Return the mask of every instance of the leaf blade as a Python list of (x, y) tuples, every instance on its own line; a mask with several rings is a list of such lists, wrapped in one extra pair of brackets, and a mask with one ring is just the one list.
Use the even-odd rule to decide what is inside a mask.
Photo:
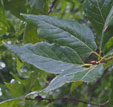
[[(36, 25), (38, 27), (38, 31), (40, 38), (41, 38), (50, 42), (51, 43), (55, 42), (56, 43), (60, 44), (61, 45), (70, 47), (77, 51), (77, 52), (81, 57), (85, 57), (91, 53), (91, 52), (96, 50), (97, 47), (95, 42), (94, 40), (94, 36), (90, 29), (87, 26), (80, 24), (77, 22), (69, 20), (60, 19), (48, 16), (42, 15), (30, 15), (22, 14), (22, 15), (27, 21), (32, 23)], [(84, 55), (82, 54), (84, 51)]]
[(52, 80), (49, 85), (45, 90), (46, 93), (48, 93), (48, 92), (56, 89), (62, 86), (67, 83), (79, 81), (84, 82), (93, 82), (96, 78), (101, 76), (103, 68), (103, 66), (101, 63), (100, 65), (96, 65), (91, 67), (92, 68), (84, 68), (83, 70), (79, 70), (75, 72), (73, 72), (75, 71), (71, 72), (66, 73), (68, 72), (64, 72), (59, 75)]
[(86, 0), (84, 4), (84, 10), (86, 13), (88, 17), (88, 18), (92, 24), (95, 30), (96, 32), (97, 30), (97, 32), (100, 36), (104, 27), (105, 22), (111, 8), (113, 4), (113, 1), (111, 0)]
[[(23, 46), (13, 45), (9, 45), (5, 44), (5, 45), (10, 51), (14, 53), (21, 59), (30, 64), (31, 64), (40, 69), (50, 73), (55, 73), (55, 74), (63, 72), (61, 71), (64, 70), (70, 70), (70, 71), (78, 68), (82, 69), (83, 67), (81, 65), (70, 63), (66, 62), (66, 58), (69, 59), (71, 59), (66, 56), (62, 56), (65, 58), (60, 60), (59, 61), (60, 57), (57, 52), (57, 54), (55, 54), (59, 56), (59, 58), (57, 59), (54, 52), (54, 46), (57, 46), (54, 44), (49, 44), (45, 42), (41, 42), (43, 43), (38, 43), (34, 45), (30, 44), (27, 44)], [(56, 51), (56, 53), (58, 49), (62, 50), (63, 49), (61, 47), (57, 47)], [(74, 57), (74, 55), (76, 56), (76, 53), (74, 51), (73, 55)], [(65, 53), (62, 51), (61, 54)], [(75, 58), (73, 57), (73, 59), (77, 59), (76, 58), (76, 57)], [(68, 49), (70, 50), (70, 48), (65, 48)], [(69, 51), (67, 52), (71, 52), (73, 51)], [(45, 50), (44, 48), (45, 46)], [(76, 60), (74, 60), (72, 60), (74, 61)]]
[(0, 107), (15, 107), (19, 105), (21, 101), (24, 101), (24, 97), (19, 97), (17, 98), (11, 99), (0, 102)]

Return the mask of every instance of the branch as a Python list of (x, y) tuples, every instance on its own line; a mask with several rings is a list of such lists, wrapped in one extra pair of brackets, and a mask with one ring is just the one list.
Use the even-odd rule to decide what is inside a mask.
[(49, 11), (48, 12), (49, 15), (51, 13), (53, 8), (55, 5), (57, 1), (58, 0), (54, 0), (51, 6), (50, 7)]
[[(98, 65), (100, 63), (106, 63), (111, 60), (113, 60), (113, 56), (108, 58), (107, 58), (100, 61), (94, 61), (94, 60), (90, 62), (92, 65)], [(88, 63), (87, 65), (89, 65)]]
[(101, 61), (102, 63), (106, 63), (111, 60), (113, 60), (113, 56), (108, 58), (107, 58)]
[(68, 101), (81, 102), (81, 103), (93, 105), (99, 107), (105, 107), (108, 103), (109, 105), (109, 101), (108, 101), (103, 104), (96, 104), (92, 102), (86, 101), (80, 99), (74, 98), (67, 98), (69, 97), (63, 98), (42, 98), (42, 96), (39, 96), (39, 95), (34, 98), (36, 99), (29, 98), (25, 98), (25, 100), (35, 100), (39, 101), (46, 100), (50, 102), (57, 101), (55, 100), (60, 100), (67, 101), (68, 99)]

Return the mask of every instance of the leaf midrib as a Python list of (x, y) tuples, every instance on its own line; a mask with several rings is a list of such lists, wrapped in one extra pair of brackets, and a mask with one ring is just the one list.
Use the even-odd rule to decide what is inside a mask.
[[(76, 72), (74, 72), (70, 74), (66, 74), (66, 76), (70, 75), (74, 75), (80, 72), (83, 72), (87, 70), (89, 71), (79, 80), (82, 81), (83, 81), (84, 77), (85, 79), (89, 73), (95, 69), (97, 69), (95, 68), (99, 65), (95, 65), (95, 66), (90, 69), (91, 68), (84, 68), (83, 70)], [(72, 80), (71, 82), (73, 82)]]
[(105, 22), (105, 20), (102, 13), (99, 5), (99, 1), (97, 0), (96, 0), (97, 6), (99, 10), (101, 17), (103, 21), (104, 24)]
[[(26, 50), (29, 50), (35, 55), (41, 56), (45, 58), (48, 58), (52, 60), (59, 61), (59, 57), (55, 54), (54, 54), (58, 59), (58, 60), (53, 58), (49, 58), (48, 54), (45, 53), (47, 56), (43, 56), (38, 54), (34, 54), (32, 50), (26, 47), (24, 47), (28, 49)], [(76, 51), (69, 47), (68, 48), (73, 50), (74, 53), (78, 55), (82, 62), (81, 64), (75, 64), (76, 65), (83, 65), (84, 63), (80, 56), (79, 55)], [(72, 64), (74, 63), (71, 63), (65, 62), (61, 60), (61, 62), (71, 64)], [(43, 50), (40, 49), (41, 52), (44, 53), (43, 51)], [(60, 46), (63, 48), (65, 46)], [(64, 52), (63, 54), (65, 55)], [(52, 52), (53, 54), (53, 51)], [(67, 57), (67, 56), (66, 55), (66, 57)]]
[(75, 64), (62, 61), (53, 59), (48, 57), (45, 57), (41, 55), (35, 54), (30, 50), (32, 53), (24, 53), (26, 54), (30, 54), (44, 58), (46, 58), (54, 61), (59, 62), (66, 64), (77, 65), (82, 67), (84, 65), (82, 64)]
[[(69, 32), (64, 29), (60, 27), (58, 27), (54, 24), (52, 24), (44, 20), (41, 20), (44, 22), (51, 25), (64, 31), (65, 32), (69, 33), (71, 36), (78, 40), (83, 44), (89, 49), (96, 55), (99, 56), (97, 52), (96, 52), (92, 49), (86, 44), (78, 38), (74, 36), (71, 32)], [(76, 34), (77, 34), (77, 33), (76, 32)], [(79, 35), (79, 34), (78, 33), (78, 35)]]
[(98, 66), (96, 64), (95, 66), (90, 69), (89, 67), (89, 71), (83, 76), (81, 80), (82, 80), (92, 71)]
[[(71, 32), (69, 32), (64, 29), (60, 27), (58, 27), (54, 24), (52, 24), (44, 20), (43, 19), (44, 22), (53, 26), (55, 26), (55, 27), (60, 29), (64, 31), (65, 32), (70, 33), (68, 34), (73, 35), (71, 36), (78, 40), (88, 48), (94, 53), (96, 52), (92, 49), (86, 44), (78, 38), (74, 36)], [(78, 35), (79, 35), (77, 32), (75, 33)]]

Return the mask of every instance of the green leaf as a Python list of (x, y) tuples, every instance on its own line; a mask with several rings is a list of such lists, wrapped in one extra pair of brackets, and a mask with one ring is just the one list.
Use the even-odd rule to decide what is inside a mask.
[[(12, 73), (11, 74), (14, 78), (16, 81), (16, 83), (6, 83), (6, 85), (12, 94), (13, 96), (17, 97), (22, 96), (32, 91), (38, 90), (42, 88), (41, 87), (38, 79), (39, 78), (38, 75), (39, 77), (39, 72), (35, 71), (33, 72), (31, 72), (30, 76), (28, 78), (24, 79), (19, 78), (19, 77)], [(16, 92), (20, 91), (19, 92), (19, 93)], [(44, 75), (43, 76), (44, 78)]]
[(71, 93), (80, 85), (84, 82), (80, 80), (81, 81), (77, 81), (73, 83), (72, 84), (70, 90)]
[(48, 94), (48, 92), (56, 89), (62, 86), (67, 83), (79, 81), (88, 82), (86, 83), (93, 82), (95, 80), (97, 79), (95, 78), (99, 78), (102, 74), (103, 69), (103, 65), (101, 64), (97, 65), (96, 65), (89, 67), (91, 68), (85, 68), (81, 70), (70, 71), (70, 72), (65, 71), (56, 77), (51, 81), (49, 85), (45, 90), (45, 92), (47, 92)]
[(103, 51), (103, 52), (108, 54), (109, 53), (110, 55), (112, 48), (113, 50), (113, 37), (111, 37), (108, 42), (107, 42)]
[(50, 42), (50, 43), (54, 43), (53, 42), (61, 45), (70, 47), (74, 49), (82, 58), (87, 57), (91, 52), (92, 54), (92, 52), (96, 54), (96, 52), (95, 51), (97, 47), (95, 42), (94, 40), (94, 36), (92, 32), (87, 26), (83, 24), (79, 24), (78, 22), (69, 20), (55, 18), (53, 17), (42, 15), (27, 15), (23, 14), (24, 18), (29, 22), (37, 26), (38, 28), (38, 33), (41, 39), (46, 40)]
[(92, 24), (94, 28), (97, 32), (100, 36), (101, 34), (103, 29), (106, 22), (106, 18), (107, 18), (110, 11), (113, 5), (113, 0), (86, 0), (85, 4), (84, 5), (84, 9), (88, 17), (88, 18)]
[(5, 16), (5, 12), (3, 7), (1, 3), (1, 0), (0, 3), (0, 35), (2, 35), (6, 33), (8, 29), (9, 26), (8, 25), (7, 18)]
[(8, 49), (14, 53), (21, 59), (28, 63), (33, 65), (38, 68), (47, 72), (53, 73), (57, 74), (62, 72), (63, 71), (67, 70), (69, 71), (73, 71), (75, 69), (83, 69), (83, 67), (79, 65), (77, 65), (78, 63), (81, 64), (83, 63), (78, 54), (72, 49), (68, 47), (56, 45), (57, 44), (51, 44), (44, 42), (40, 42), (42, 43), (38, 43), (34, 45), (30, 44), (22, 45), (24, 46), (12, 45), (4, 44)]
[(38, 11), (43, 14), (47, 14), (48, 12), (48, 5), (47, 0), (30, 0), (30, 4), (32, 9), (33, 7), (33, 12), (36, 11), (37, 12)]
[(21, 19), (22, 19), (22, 16), (20, 16), (20, 13), (27, 13), (26, 2), (26, 0), (3, 0), (5, 9), (9, 10), (12, 14)]
[[(108, 61), (108, 62), (104, 64), (104, 69), (108, 69), (107, 68), (112, 66), (113, 64), (113, 60), (112, 60)], [(112, 54), (113, 56), (113, 51)]]
[(0, 107), (16, 107), (21, 103), (19, 102), (24, 101), (24, 97), (18, 97), (20, 98), (16, 98), (7, 100), (0, 102)]
[(35, 43), (40, 41), (40, 40), (37, 33), (37, 28), (34, 26), (30, 24), (27, 24), (25, 28), (24, 39), (24, 43)]
[(31, 73), (29, 77), (30, 78), (28, 78), (24, 80), (22, 80), (21, 84), (23, 84), (24, 88), (25, 91), (23, 92), (27, 94), (28, 93), (32, 91), (38, 90), (41, 89), (40, 81), (41, 81), (39, 78), (39, 72), (35, 71)]
[(113, 56), (113, 49), (112, 49), (106, 53), (104, 57), (107, 58)]
[(86, 1), (84, 5), (84, 9), (88, 17), (88, 18), (93, 26), (98, 35), (102, 35), (101, 38), (100, 37), (98, 38), (101, 39), (100, 42), (100, 50), (101, 52), (108, 41), (112, 36), (113, 30), (112, 31), (113, 27), (112, 21), (113, 17), (113, 0), (106, 0), (108, 1), (104, 0), (86, 0)]
[(16, 59), (16, 65), (17, 71), (20, 76), (22, 76), (22, 73), (20, 71), (23, 65), (23, 64), (17, 57)]
[(23, 95), (25, 95), (24, 89), (22, 84), (14, 83), (6, 83), (5, 81), (5, 84), (8, 88), (13, 96), (15, 97), (19, 97)]
[(111, 92), (109, 100), (109, 106), (107, 107), (112, 107), (113, 105), (113, 84), (112, 86), (113, 81), (112, 79), (111, 83), (111, 87), (109, 88), (111, 88)]
[(106, 20), (103, 31), (102, 32), (102, 36), (100, 44), (100, 49), (103, 50), (103, 48), (105, 52), (104, 46), (106, 49), (106, 45), (110, 43), (109, 42), (113, 35), (112, 36), (113, 33), (113, 29), (112, 31), (113, 27), (113, 7), (112, 7)]

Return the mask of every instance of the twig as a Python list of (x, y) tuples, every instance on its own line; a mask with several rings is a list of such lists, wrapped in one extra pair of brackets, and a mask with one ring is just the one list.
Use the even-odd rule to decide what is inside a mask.
[[(94, 60), (90, 62), (92, 65), (97, 65), (101, 63), (106, 63), (111, 60), (113, 60), (113, 56), (108, 58), (107, 58), (100, 61), (96, 61)], [(87, 63), (87, 65), (88, 65), (88, 64)]]
[(53, 8), (55, 5), (57, 1), (58, 0), (54, 0), (50, 7), (49, 11), (48, 12), (49, 15), (51, 13)]
[(67, 101), (68, 99), (68, 101), (81, 102), (81, 103), (93, 105), (99, 107), (104, 107), (110, 102), (108, 101), (103, 104), (96, 104), (92, 102), (86, 101), (80, 99), (74, 98), (67, 98), (69, 97), (65, 98), (43, 98), (40, 96), (36, 96), (35, 99), (29, 98), (25, 98), (25, 100), (35, 100), (39, 101), (46, 100), (50, 102), (57, 101), (55, 100), (60, 100)]
[(107, 104), (109, 104), (109, 100), (107, 101), (103, 104), (100, 104), (100, 107), (106, 107)]
[(108, 58), (107, 58), (101, 61), (102, 63), (106, 63), (111, 60), (113, 60), (113, 56)]

